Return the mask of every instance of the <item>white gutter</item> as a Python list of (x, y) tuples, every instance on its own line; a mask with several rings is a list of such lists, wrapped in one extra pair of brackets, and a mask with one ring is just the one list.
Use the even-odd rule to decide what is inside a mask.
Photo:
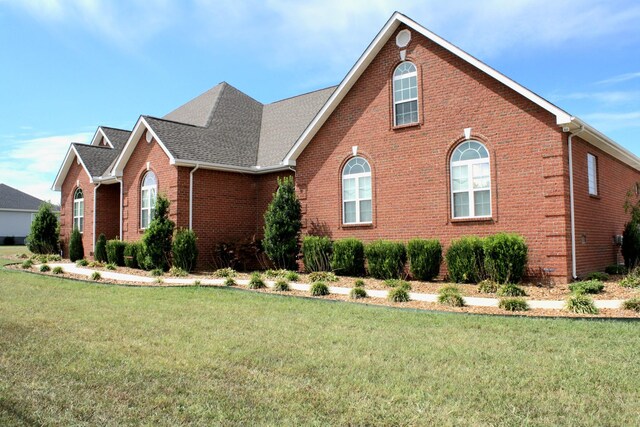
[(191, 170), (190, 175), (189, 201), (189, 230), (193, 230), (193, 180), (194, 172), (199, 169), (200, 165), (196, 164), (195, 168)]
[(569, 183), (570, 205), (571, 242), (572, 273), (572, 279), (577, 279), (576, 254), (575, 212), (574, 203), (573, 161), (572, 158), (572, 138), (584, 131), (584, 127), (582, 125), (576, 132), (572, 132), (568, 137), (568, 150), (569, 172)]
[(119, 237), (122, 242), (123, 238), (123, 182), (122, 177), (118, 178), (116, 175), (115, 180), (120, 183), (120, 205), (119, 210), (120, 208), (119, 229)]
[(238, 166), (232, 166), (228, 165), (204, 162), (195, 162), (181, 159), (177, 159), (172, 164), (176, 166), (189, 167), (194, 167), (198, 166), (203, 169), (245, 173), (260, 174), (287, 170), (290, 166), (286, 164), (281, 164), (273, 166), (252, 166), (248, 167)]
[(103, 183), (99, 182), (98, 183), (94, 188), (93, 203), (93, 239), (92, 250), (95, 257), (96, 237), (96, 217), (97, 195), (97, 191), (100, 186)]

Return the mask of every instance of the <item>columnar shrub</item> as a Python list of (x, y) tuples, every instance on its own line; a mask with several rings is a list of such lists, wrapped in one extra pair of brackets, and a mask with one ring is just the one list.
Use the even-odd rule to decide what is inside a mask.
[(484, 257), (483, 242), (480, 238), (473, 236), (469, 236), (452, 241), (445, 255), (449, 278), (452, 281), (458, 283), (477, 283), (485, 278), (484, 267)]
[(133, 268), (139, 268), (138, 261), (137, 253), (141, 246), (140, 242), (133, 242), (131, 243), (127, 243), (124, 250), (124, 262), (126, 267)]
[(527, 246), (522, 236), (516, 234), (502, 233), (486, 237), (483, 244), (485, 270), (490, 278), (499, 283), (519, 283), (524, 275), (527, 262)]
[(198, 255), (197, 242), (197, 238), (195, 233), (193, 230), (185, 229), (179, 229), (176, 233), (172, 245), (172, 250), (173, 264), (187, 272), (191, 272), (195, 267)]
[(305, 270), (307, 272), (330, 271), (331, 267), (330, 263), (332, 251), (332, 242), (328, 237), (312, 236), (305, 236), (302, 243), (302, 248), (301, 248)]
[(116, 264), (118, 266), (125, 266), (124, 257), (124, 253), (126, 246), (127, 246), (125, 242), (118, 240), (109, 240), (106, 244), (107, 259), (108, 263), (112, 264)]
[(82, 240), (82, 236), (78, 229), (74, 228), (71, 234), (69, 245), (69, 257), (72, 262), (74, 262), (80, 259), (83, 259), (84, 255), (84, 250)]
[(333, 243), (333, 252), (331, 260), (331, 269), (340, 275), (351, 276), (362, 276), (365, 272), (364, 244), (360, 240), (352, 238), (347, 238), (345, 239), (338, 240)]
[(96, 261), (103, 262), (107, 262), (108, 258), (107, 259), (106, 244), (107, 240), (104, 234), (100, 234), (96, 242), (95, 252), (94, 257)]
[(438, 276), (442, 259), (442, 248), (440, 242), (436, 240), (413, 239), (408, 242), (407, 251), (410, 267), (410, 271), (413, 277), (419, 280), (428, 281), (433, 279)]
[(369, 274), (375, 278), (382, 279), (390, 279), (402, 277), (406, 261), (406, 249), (403, 243), (380, 240), (366, 245), (365, 250), (365, 254), (368, 265)]
[(625, 224), (625, 227), (623, 231), (623, 238), (621, 250), (627, 269), (631, 269), (637, 266), (640, 261), (640, 222), (633, 217), (632, 220)]
[(31, 224), (30, 231), (27, 241), (27, 245), (30, 251), (37, 254), (59, 253), (59, 223), (57, 217), (52, 211), (52, 206), (48, 203), (42, 203)]
[(145, 255), (145, 265), (150, 268), (157, 268), (165, 271), (169, 268), (172, 245), (172, 240), (175, 223), (169, 219), (169, 208), (170, 202), (166, 197), (159, 195), (156, 200), (155, 211), (154, 217), (145, 232), (142, 239)]
[(298, 250), (298, 238), (301, 227), (301, 205), (295, 193), (295, 188), (293, 177), (286, 177), (278, 180), (278, 188), (265, 214), (264, 238), (262, 244), (265, 252), (269, 258), (277, 267), (287, 269), (295, 269)]

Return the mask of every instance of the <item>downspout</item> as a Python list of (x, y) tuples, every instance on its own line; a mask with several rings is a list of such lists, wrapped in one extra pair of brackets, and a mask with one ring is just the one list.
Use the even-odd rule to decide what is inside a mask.
[(120, 204), (119, 211), (120, 209), (119, 228), (119, 238), (122, 242), (123, 238), (123, 181), (121, 176), (120, 179), (117, 176), (115, 177), (116, 181), (120, 183)]
[(572, 132), (568, 137), (568, 150), (569, 172), (569, 183), (570, 205), (570, 214), (571, 236), (571, 247), (572, 269), (572, 278), (577, 280), (576, 253), (576, 244), (575, 221), (574, 194), (573, 171), (572, 148), (572, 138), (577, 135), (578, 135), (584, 131), (584, 127), (582, 125), (577, 132)]
[(95, 256), (96, 236), (96, 217), (97, 195), (97, 191), (100, 186), (101, 186), (101, 182), (97, 182), (99, 183), (94, 187), (93, 204), (93, 239), (92, 250)]
[(195, 167), (191, 170), (190, 175), (190, 180), (189, 201), (189, 229), (193, 231), (193, 180), (194, 172), (199, 169), (199, 164), (197, 163)]

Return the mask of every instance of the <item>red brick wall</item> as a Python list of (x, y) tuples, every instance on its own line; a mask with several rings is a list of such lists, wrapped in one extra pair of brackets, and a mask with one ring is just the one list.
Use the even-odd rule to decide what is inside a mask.
[(82, 235), (82, 239), (85, 257), (89, 256), (92, 250), (93, 240), (93, 195), (94, 186), (90, 182), (89, 176), (81, 165), (74, 161), (68, 172), (66, 177), (62, 185), (61, 196), (60, 229), (61, 238), (63, 242), (62, 250), (65, 257), (69, 257), (69, 243), (70, 237), (73, 227), (73, 200), (76, 189), (80, 187), (83, 191), (84, 201), (84, 230)]
[[(524, 236), (530, 248), (530, 267), (552, 269), (551, 274), (566, 280), (569, 262), (567, 255), (569, 226), (566, 206), (568, 202), (565, 190), (568, 184), (565, 146), (561, 131), (556, 125), (554, 116), (413, 31), (413, 38), (407, 50), (407, 58), (417, 64), (419, 80), (420, 125), (393, 129), (391, 76), (400, 59), (394, 36), (373, 61), (298, 159), (296, 177), (299, 195), (302, 200), (307, 233), (323, 232), (333, 238), (356, 237), (366, 241), (382, 238), (406, 241), (412, 237), (439, 238), (446, 248), (451, 240), (466, 235), (484, 236), (502, 231), (517, 232)], [(449, 154), (463, 138), (463, 128), (472, 127), (472, 138), (484, 143), (490, 152), (492, 181), (492, 219), (488, 221), (451, 221), (449, 182)], [(358, 146), (359, 155), (366, 157), (372, 166), (374, 201), (373, 226), (341, 226), (341, 167), (351, 156), (352, 146)]]
[(103, 233), (108, 240), (119, 238), (120, 194), (120, 183), (114, 184), (100, 185), (97, 190), (96, 219), (96, 237)]

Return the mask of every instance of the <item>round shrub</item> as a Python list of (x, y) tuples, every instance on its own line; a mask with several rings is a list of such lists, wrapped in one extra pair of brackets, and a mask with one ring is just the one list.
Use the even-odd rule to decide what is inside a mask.
[(29, 259), (22, 262), (21, 267), (23, 269), (28, 269), (32, 268), (33, 264), (33, 261)]
[(638, 312), (640, 312), (640, 298), (630, 298), (632, 299), (625, 300), (622, 305), (622, 308), (626, 310), (632, 310)]
[(91, 276), (91, 279), (95, 281), (99, 281), (102, 278), (100, 273), (96, 271), (94, 271)]
[(526, 292), (520, 287), (514, 284), (506, 284), (500, 286), (497, 291), (497, 296), (508, 297), (519, 297), (526, 296)]
[(476, 283), (485, 278), (484, 267), (484, 257), (483, 242), (480, 238), (473, 236), (469, 236), (452, 241), (445, 255), (449, 278), (452, 281), (458, 283)]
[(361, 287), (355, 287), (353, 288), (352, 288), (349, 295), (351, 299), (359, 299), (366, 298), (367, 294), (365, 290)]
[(438, 295), (438, 302), (441, 304), (453, 307), (464, 307), (464, 301), (459, 289), (455, 286), (447, 286), (440, 289)]
[(168, 274), (173, 277), (186, 277), (188, 274), (188, 272), (179, 267), (175, 266), (172, 266), (169, 270)]
[(596, 271), (597, 272), (592, 272), (586, 275), (584, 278), (585, 281), (596, 280), (604, 282), (608, 281), (610, 278), (609, 274), (604, 272), (600, 272)]
[(80, 259), (76, 262), (76, 266), (81, 267), (86, 267), (90, 264), (89, 263), (86, 259), (82, 258), (84, 259)]
[(195, 233), (193, 230), (185, 229), (179, 229), (174, 236), (172, 246), (172, 251), (173, 265), (187, 272), (190, 272), (195, 268), (198, 255), (197, 242), (197, 238)]
[(522, 236), (516, 234), (500, 233), (495, 235), (485, 238), (483, 244), (485, 269), (488, 276), (498, 283), (519, 283), (524, 275), (527, 263), (527, 246)]
[(570, 291), (576, 294), (595, 294), (600, 293), (604, 289), (604, 285), (601, 281), (597, 280), (590, 280), (584, 281), (576, 282), (569, 284)]
[(299, 275), (297, 272), (293, 271), (287, 271), (287, 272), (284, 277), (286, 280), (291, 281), (295, 281), (299, 280)]
[(82, 236), (80, 232), (77, 228), (74, 228), (71, 234), (69, 245), (69, 257), (72, 262), (74, 262), (80, 259), (84, 258), (84, 250), (82, 240)]
[(570, 296), (567, 300), (566, 305), (566, 309), (571, 312), (581, 314), (598, 314), (599, 312), (591, 298), (583, 294), (578, 294)]
[(103, 262), (108, 262), (107, 256), (106, 247), (107, 240), (104, 234), (100, 234), (96, 242), (95, 251), (94, 257), (96, 261)]
[(52, 269), (53, 274), (64, 274), (64, 271), (62, 267), (60, 266), (57, 266)]
[(483, 293), (492, 294), (497, 292), (498, 288), (498, 287), (497, 283), (489, 279), (485, 279), (478, 284), (478, 292)]
[(305, 236), (303, 240), (301, 249), (303, 257), (303, 261), (306, 273), (307, 272), (331, 271), (331, 267), (330, 263), (332, 251), (332, 242), (328, 237), (312, 236)]
[(276, 291), (281, 291), (281, 292), (290, 290), (290, 286), (289, 285), (286, 281), (281, 279), (276, 281), (273, 288)]
[(156, 277), (163, 276), (164, 272), (162, 269), (157, 268), (150, 271), (150, 275), (153, 277)]
[(223, 268), (219, 269), (214, 272), (214, 276), (221, 278), (231, 278), (235, 277), (237, 273), (234, 269), (230, 268), (226, 267), (228, 268)]
[(522, 298), (504, 298), (499, 301), (499, 308), (503, 309), (507, 311), (526, 311), (530, 309), (526, 300)]
[(236, 282), (233, 277), (227, 277), (224, 282), (224, 285), (227, 286), (236, 286)]
[(406, 249), (403, 243), (379, 240), (368, 244), (365, 248), (365, 254), (368, 265), (369, 274), (375, 278), (380, 279), (387, 279), (400, 278), (403, 274), (406, 261)]
[(131, 268), (137, 269), (139, 267), (137, 254), (141, 247), (141, 243), (137, 242), (133, 242), (131, 243), (126, 243), (123, 254), (125, 266)]
[(389, 291), (388, 294), (387, 299), (392, 302), (408, 302), (410, 299), (410, 297), (407, 289), (403, 287), (395, 287)]
[(310, 291), (313, 296), (322, 296), (329, 295), (329, 289), (327, 285), (323, 282), (319, 281), (314, 283), (311, 286)]
[(440, 266), (442, 262), (442, 246), (438, 240), (413, 239), (408, 242), (407, 249), (408, 258), (409, 258), (410, 271), (413, 277), (419, 280), (425, 281), (429, 281), (438, 276), (440, 270)]
[(51, 270), (50, 266), (46, 264), (42, 264), (39, 269), (40, 272), (49, 272)]
[(266, 287), (266, 285), (263, 280), (260, 273), (258, 272), (254, 272), (251, 276), (248, 285), (249, 289), (261, 289)]
[(354, 287), (359, 287), (364, 288), (366, 285), (365, 281), (362, 279), (356, 279), (354, 282)]
[(353, 238), (339, 239), (333, 243), (333, 252), (331, 260), (331, 269), (340, 275), (349, 276), (361, 276), (365, 274), (365, 253), (364, 245), (360, 240)]

